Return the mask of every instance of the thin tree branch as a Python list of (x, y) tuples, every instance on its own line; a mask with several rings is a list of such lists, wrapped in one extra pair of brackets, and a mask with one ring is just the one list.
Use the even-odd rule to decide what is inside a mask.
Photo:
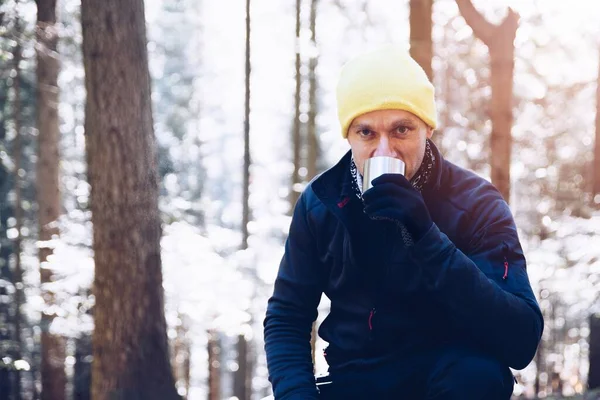
[(505, 29), (507, 30), (516, 32), (516, 31), (518, 27), (520, 17), (518, 13), (516, 13), (510, 6), (508, 9), (508, 13), (507, 15), (500, 25), (500, 29)]
[(496, 28), (496, 26), (487, 21), (477, 10), (472, 3), (471, 0), (456, 0), (457, 5), (461, 14), (476, 36), (486, 44), (492, 39)]

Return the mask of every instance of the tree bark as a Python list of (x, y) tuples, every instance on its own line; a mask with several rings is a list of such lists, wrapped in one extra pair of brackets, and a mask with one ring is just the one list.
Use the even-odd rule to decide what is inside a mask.
[(433, 0), (410, 0), (410, 15), (409, 19), (410, 25), (410, 54), (424, 70), (431, 81), (433, 78), (432, 63), (433, 53), (432, 30), (432, 20)]
[(599, 56), (598, 73), (596, 95), (596, 107), (595, 130), (595, 145), (594, 150), (593, 173), (593, 179), (592, 202), (598, 208), (600, 208), (600, 198), (596, 198), (600, 195), (600, 58)]
[(301, 25), (301, 0), (296, 0), (296, 19), (295, 62), (295, 89), (294, 104), (295, 110), (294, 119), (292, 125), (292, 154), (293, 170), (291, 182), (290, 201), (290, 216), (293, 211), (295, 205), (299, 197), (300, 193), (297, 189), (297, 185), (300, 184), (301, 152), (302, 143), (301, 136), (301, 123), (300, 119), (301, 113), (301, 86), (302, 82), (301, 69), (300, 37)]
[(251, 66), (250, 57), (251, 53), (250, 42), (250, 25), (251, 21), (250, 8), (250, 0), (246, 0), (246, 41), (245, 64), (245, 106), (244, 129), (244, 155), (243, 178), (243, 199), (242, 232), (242, 243), (241, 248), (244, 249), (248, 248), (248, 239), (249, 237), (248, 226), (250, 219), (249, 190), (250, 182), (250, 170), (251, 166), (250, 145), (250, 86)]
[(591, 314), (589, 321), (590, 326), (589, 347), (589, 364), (588, 387), (591, 390), (600, 388), (600, 315), (596, 314)]
[(240, 400), (250, 400), (251, 394), (251, 381), (249, 361), (250, 360), (249, 353), (248, 342), (243, 334), (239, 334), (238, 337), (238, 341), (236, 346), (238, 370), (234, 374), (234, 397)]
[(178, 311), (178, 322), (176, 328), (175, 326), (176, 335), (175, 339), (171, 341), (171, 364), (177, 388), (182, 388), (184, 393), (181, 397), (185, 400), (189, 397), (190, 381), (190, 360), (191, 356), (190, 333), (186, 315)]
[[(309, 105), (308, 118), (306, 126), (307, 152), (307, 171), (306, 182), (311, 180), (317, 175), (320, 155), (320, 147), (317, 132), (316, 118), (318, 113), (318, 100), (317, 96), (318, 82), (316, 72), (318, 61), (316, 30), (316, 20), (318, 4), (318, 0), (311, 0), (310, 5), (310, 22), (311, 42), (314, 52), (311, 56), (309, 62)], [(301, 77), (299, 60), (300, 60), (299, 46), (298, 48), (296, 70), (297, 77), (296, 96), (298, 117), (296, 121), (298, 125), (298, 136), (301, 136), (299, 118)], [(311, 334), (311, 356), (314, 370), (316, 354), (316, 343), (318, 336), (317, 325), (317, 321), (312, 323)], [(300, 25), (300, 16), (301, 4), (299, 0), (297, 4), (297, 30), (296, 32), (299, 43)], [(301, 148), (301, 140), (298, 140), (297, 147)], [(298, 152), (298, 168), (300, 163), (299, 150)], [(295, 191), (297, 200), (299, 193)], [(297, 171), (296, 166), (293, 170)]]
[(208, 357), (208, 400), (220, 400), (221, 388), (221, 384), (220, 373), (221, 369), (220, 356), (221, 353), (220, 342), (218, 334), (215, 330), (210, 330), (208, 333), (208, 343), (207, 347)]
[[(6, 169), (4, 165), (0, 164), (0, 284), (0, 295), (4, 298), (10, 298), (13, 294), (12, 287), (8, 283), (13, 281), (12, 274), (10, 270), (10, 260), (12, 252), (12, 245), (7, 237), (8, 218), (12, 216), (12, 210), (8, 203), (9, 184), (13, 180), (9, 178), (10, 172)], [(12, 319), (14, 305), (10, 302), (4, 301), (0, 303), (0, 325), (9, 329), (0, 329), (0, 343), (13, 343), (14, 335), (11, 318)], [(0, 365), (0, 399), (13, 399), (13, 386), (14, 375), (11, 369), (4, 365)], [(4, 106), (6, 99), (6, 91), (0, 89), (0, 109), (5, 109)], [(4, 130), (4, 119), (0, 120), (0, 130)]]
[(543, 354), (544, 356), (543, 349), (543, 341), (540, 341), (535, 357), (536, 370), (536, 374), (534, 382), (534, 392), (536, 396), (539, 395), (541, 388), (540, 376), (542, 372), (543, 358), (544, 360)]
[(510, 166), (512, 146), (512, 140), (511, 131), (513, 119), (512, 105), (513, 95), (514, 49), (514, 41), (519, 20), (519, 16), (510, 8), (508, 14), (500, 25), (494, 25), (485, 20), (483, 16), (476, 10), (470, 0), (456, 0), (461, 14), (474, 33), (489, 48), (491, 67), (491, 108), (490, 113), (492, 125), (492, 130), (490, 142), (491, 149), (490, 153), (491, 175), (492, 182), (508, 203), (510, 198)]
[(92, 351), (91, 338), (87, 333), (83, 334), (75, 340), (75, 362), (73, 374), (73, 400), (90, 400), (91, 374), (91, 361)]
[(94, 230), (95, 278), (93, 287), (95, 328), (93, 335), (92, 396), (93, 400), (134, 399), (163, 400), (178, 399), (170, 366), (165, 322), (160, 249), (161, 230), (158, 209), (157, 165), (151, 106), (151, 97), (143, 0), (111, 0), (95, 1), (83, 0), (81, 9), (85, 78), (87, 94), (85, 113), (86, 151), (88, 162), (88, 175), (91, 188), (90, 200)]
[[(20, 16), (17, 16), (15, 23), (15, 33), (17, 37), (16, 44), (13, 50), (13, 57), (15, 74), (13, 81), (13, 92), (14, 96), (13, 111), (13, 116), (15, 131), (15, 137), (13, 147), (15, 204), (15, 214), (17, 235), (14, 244), (15, 268), (14, 266), (13, 283), (15, 290), (14, 340), (14, 352), (12, 355), (15, 361), (21, 359), (23, 354), (23, 344), (21, 335), (23, 318), (21, 308), (25, 301), (23, 282), (23, 276), (21, 255), (22, 245), (23, 220), (21, 171), (22, 165), (22, 143), (21, 120), (22, 113), (21, 94), (21, 70), (20, 63), (22, 59), (22, 47), (20, 43), (22, 32)], [(21, 399), (21, 374), (19, 369), (15, 370), (14, 394), (16, 399)]]
[[(442, 76), (441, 95), (443, 105), (440, 111), (439, 125), (436, 130), (437, 142), (435, 143), (443, 156), (449, 150), (443, 140), (450, 128), (454, 125), (452, 119), (452, 111), (454, 104), (454, 94), (453, 90), (454, 72), (454, 66), (452, 62), (448, 60), (448, 53), (442, 53), (441, 57), (445, 59)], [(443, 28), (443, 39), (439, 46), (443, 49), (447, 49), (451, 42), (454, 42), (454, 30), (450, 28), (454, 19), (453, 17)], [(439, 92), (436, 92), (439, 97)]]
[[(0, 294), (1, 298), (12, 297), (14, 293), (12, 289), (13, 273), (11, 270), (11, 261), (13, 250), (12, 240), (8, 239), (8, 220), (14, 216), (14, 210), (9, 198), (14, 180), (11, 176), (11, 171), (2, 163), (0, 163), (0, 283)], [(0, 301), (0, 325), (9, 329), (0, 329), (0, 342), (7, 343), (13, 343), (14, 335), (14, 326), (12, 322), (13, 314), (14, 302)], [(3, 365), (0, 369), (0, 399), (13, 399), (13, 374), (12, 370)], [(8, 100), (9, 84), (7, 80), (10, 71), (2, 71), (0, 74), (0, 110), (6, 110)], [(6, 123), (10, 116), (2, 115), (0, 118), (0, 140), (5, 140), (6, 127)]]
[[(318, 101), (317, 96), (318, 84), (316, 72), (318, 61), (318, 54), (312, 54), (309, 63), (309, 109), (307, 125), (307, 143), (308, 147), (307, 164), (307, 172), (306, 181), (310, 181), (317, 173), (320, 154), (320, 148), (317, 134), (316, 117), (318, 113)], [(316, 20), (318, 0), (311, 0), (310, 22), (311, 42), (313, 49), (317, 49), (316, 32)]]
[(40, 245), (39, 252), (41, 289), (46, 308), (41, 314), (41, 353), (42, 400), (59, 400), (65, 398), (66, 375), (65, 370), (65, 343), (63, 338), (50, 332), (50, 327), (56, 315), (50, 311), (55, 303), (54, 293), (46, 288), (53, 280), (52, 270), (47, 265), (48, 257), (52, 255), (53, 249), (49, 241), (59, 235), (58, 222), (61, 208), (59, 182), (59, 123), (58, 114), (59, 94), (58, 87), (59, 61), (57, 51), (58, 35), (56, 25), (56, 0), (36, 0), (37, 8), (36, 47), (37, 63), (37, 109), (38, 151), (36, 189), (38, 206), (39, 236)]

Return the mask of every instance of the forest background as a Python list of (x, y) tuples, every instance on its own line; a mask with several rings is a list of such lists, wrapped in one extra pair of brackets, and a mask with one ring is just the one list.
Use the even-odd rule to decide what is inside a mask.
[[(339, 69), (352, 56), (387, 42), (406, 46), (434, 80), (441, 124), (433, 138), (446, 158), (493, 181), (510, 202), (528, 261), (528, 272), (546, 319), (544, 337), (534, 361), (516, 376), (515, 398), (574, 396), (600, 385), (600, 326), (598, 322), (600, 273), (600, 2), (595, 0), (374, 0), (218, 1), (195, 0), (60, 1), (0, 0), (0, 399), (104, 399), (117, 393), (123, 398), (209, 398), (259, 399), (270, 394), (262, 342), (262, 321), (286, 238), (292, 206), (306, 183), (348, 151), (336, 118), (334, 90)], [(322, 340), (314, 343), (316, 374), (326, 372)], [(146, 389), (155, 373), (161, 382), (160, 390)], [(323, 299), (318, 322), (325, 317), (328, 305)]]

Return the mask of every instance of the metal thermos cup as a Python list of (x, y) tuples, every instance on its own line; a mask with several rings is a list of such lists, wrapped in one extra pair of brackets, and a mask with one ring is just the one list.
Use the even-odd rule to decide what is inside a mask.
[(372, 180), (383, 174), (390, 173), (396, 173), (404, 175), (405, 173), (405, 163), (401, 160), (396, 158), (384, 156), (377, 156), (368, 159), (365, 161), (363, 171), (363, 192), (372, 187)]

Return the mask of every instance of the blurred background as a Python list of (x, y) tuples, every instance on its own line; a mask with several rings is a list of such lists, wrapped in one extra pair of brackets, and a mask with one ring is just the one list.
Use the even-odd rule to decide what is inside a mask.
[[(349, 148), (338, 129), (334, 91), (340, 66), (354, 55), (386, 43), (403, 44), (423, 66), (435, 84), (441, 125), (432, 138), (447, 159), (492, 180), (511, 205), (528, 261), (529, 276), (545, 316), (546, 328), (534, 362), (516, 374), (515, 398), (553, 398), (582, 395), (600, 384), (600, 0), (279, 0), (146, 0), (136, 13), (146, 27), (153, 127), (157, 165), (164, 303), (170, 363), (177, 393), (185, 399), (259, 399), (270, 394), (262, 337), (262, 322), (290, 223), (290, 209), (309, 180), (336, 162)], [(86, 141), (86, 88), (93, 89), (84, 69), (84, 60), (92, 71), (97, 59), (82, 50), (82, 20), (80, 1), (0, 0), (0, 399), (91, 399), (93, 341), (107, 333), (108, 326), (94, 325), (94, 249), (92, 213), (88, 164), (96, 149)], [(326, 343), (314, 343), (316, 374), (327, 372), (322, 350)], [(326, 316), (328, 304), (323, 298), (317, 323)], [(135, 278), (121, 282), (123, 287), (140, 285)], [(148, 154), (126, 153), (131, 162)], [(110, 319), (125, 318), (115, 309)], [(112, 170), (108, 162), (97, 173)], [(89, 12), (83, 26), (94, 21)]]

